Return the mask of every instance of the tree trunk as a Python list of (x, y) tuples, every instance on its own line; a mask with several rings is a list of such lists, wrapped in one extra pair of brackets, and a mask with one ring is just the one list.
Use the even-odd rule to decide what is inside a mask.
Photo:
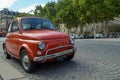
[(93, 23), (94, 33), (94, 39), (96, 39), (96, 28), (95, 21), (96, 20), (92, 19)]
[(108, 21), (106, 19), (105, 23), (106, 25), (106, 33), (108, 39), (109, 36), (109, 30)]
[(70, 29), (68, 27), (68, 36), (70, 33)]
[(80, 34), (83, 34), (83, 27), (84, 26), (80, 25)]

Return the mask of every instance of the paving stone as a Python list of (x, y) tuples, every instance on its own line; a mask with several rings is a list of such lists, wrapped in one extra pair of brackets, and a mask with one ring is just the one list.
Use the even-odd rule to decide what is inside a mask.
[[(20, 63), (18, 60), (14, 59), (9, 60), (5, 59), (9, 64), (18, 70), (23, 74), (26, 75), (24, 76), (30, 79), (28, 80), (120, 80), (120, 57), (119, 59), (120, 55), (120, 44), (119, 40), (76, 40), (75, 46), (77, 47), (77, 52), (74, 57), (73, 60), (69, 61), (65, 61), (55, 62), (51, 63), (39, 64), (36, 72), (30, 74), (25, 72), (22, 68)], [(3, 54), (0, 54), (1, 57), (3, 57)], [(2, 61), (0, 61), (0, 62), (4, 62)], [(20, 80), (19, 78), (18, 80)]]

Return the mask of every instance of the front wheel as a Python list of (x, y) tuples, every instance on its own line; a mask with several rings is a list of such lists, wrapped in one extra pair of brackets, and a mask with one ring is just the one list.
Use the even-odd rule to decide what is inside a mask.
[(36, 67), (36, 63), (30, 60), (29, 56), (28, 55), (26, 50), (22, 50), (21, 53), (21, 62), (24, 70), (29, 73), (34, 72)]
[(74, 54), (71, 55), (66, 57), (64, 60), (70, 61), (72, 58), (73, 60)]

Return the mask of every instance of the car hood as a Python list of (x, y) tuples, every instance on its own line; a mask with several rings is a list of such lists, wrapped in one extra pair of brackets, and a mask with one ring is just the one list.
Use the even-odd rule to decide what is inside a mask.
[(32, 30), (30, 31), (26, 31), (22, 33), (22, 37), (23, 39), (34, 40), (42, 40), (55, 39), (63, 38), (70, 37), (66, 34), (58, 31), (52, 30)]

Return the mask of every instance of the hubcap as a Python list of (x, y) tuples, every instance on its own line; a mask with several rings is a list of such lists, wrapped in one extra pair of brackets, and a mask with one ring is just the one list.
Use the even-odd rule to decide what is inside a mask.
[(30, 61), (28, 55), (24, 55), (22, 59), (22, 63), (24, 68), (27, 69), (29, 69), (30, 63)]

